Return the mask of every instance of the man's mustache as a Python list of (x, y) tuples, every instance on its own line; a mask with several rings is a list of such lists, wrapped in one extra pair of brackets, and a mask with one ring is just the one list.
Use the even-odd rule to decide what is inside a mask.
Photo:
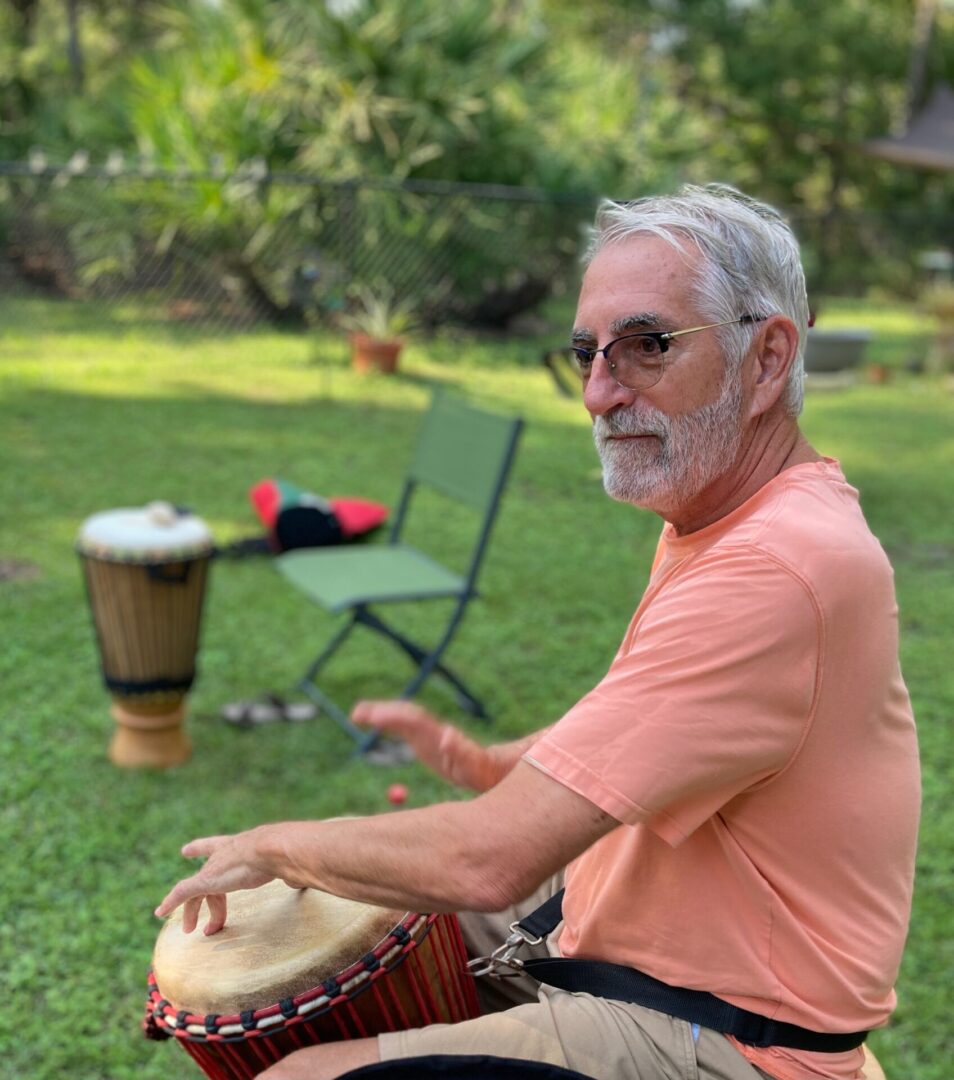
[(669, 426), (664, 417), (627, 410), (598, 416), (594, 420), (593, 429), (595, 438), (599, 440), (615, 436), (628, 436), (651, 435), (662, 437), (669, 435)]

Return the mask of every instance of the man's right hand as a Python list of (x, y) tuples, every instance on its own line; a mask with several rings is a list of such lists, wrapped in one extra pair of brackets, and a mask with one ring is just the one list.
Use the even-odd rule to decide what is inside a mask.
[(402, 700), (362, 701), (355, 705), (351, 717), (356, 725), (372, 729), (384, 735), (400, 738), (412, 747), (418, 759), (442, 777), (456, 785), (482, 792), (494, 786), (509, 768), (503, 768), (492, 748), (485, 748), (452, 726), (413, 702)]

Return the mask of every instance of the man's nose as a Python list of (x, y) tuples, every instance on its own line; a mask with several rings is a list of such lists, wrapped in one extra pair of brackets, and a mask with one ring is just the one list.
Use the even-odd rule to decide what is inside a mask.
[(607, 414), (620, 405), (630, 405), (639, 393), (620, 385), (613, 376), (603, 355), (600, 354), (594, 357), (589, 378), (584, 388), (583, 398), (585, 407), (593, 418)]

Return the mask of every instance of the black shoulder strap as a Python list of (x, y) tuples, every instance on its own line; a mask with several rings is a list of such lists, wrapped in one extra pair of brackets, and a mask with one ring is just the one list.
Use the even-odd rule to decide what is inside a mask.
[(562, 919), (562, 902), (565, 889), (561, 889), (531, 913), (519, 921), (517, 925), (533, 938), (545, 938), (555, 929)]
[[(841, 1052), (856, 1048), (864, 1042), (868, 1032), (820, 1033), (738, 1008), (706, 991), (671, 986), (637, 969), (600, 961), (557, 958), (526, 959), (522, 968), (539, 981), (570, 992), (581, 992), (637, 1004), (714, 1030), (733, 1035), (743, 1043), (761, 1047), (774, 1045), (819, 1052)], [(561, 921), (564, 890), (560, 891), (516, 925), (535, 938), (545, 938)]]

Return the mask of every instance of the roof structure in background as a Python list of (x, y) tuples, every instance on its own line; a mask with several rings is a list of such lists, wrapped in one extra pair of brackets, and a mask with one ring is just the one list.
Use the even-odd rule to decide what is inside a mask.
[(864, 144), (865, 151), (873, 156), (899, 164), (933, 170), (954, 170), (954, 91), (948, 85), (940, 85), (933, 93), (922, 110), (912, 117), (907, 130), (903, 135), (872, 140)]

